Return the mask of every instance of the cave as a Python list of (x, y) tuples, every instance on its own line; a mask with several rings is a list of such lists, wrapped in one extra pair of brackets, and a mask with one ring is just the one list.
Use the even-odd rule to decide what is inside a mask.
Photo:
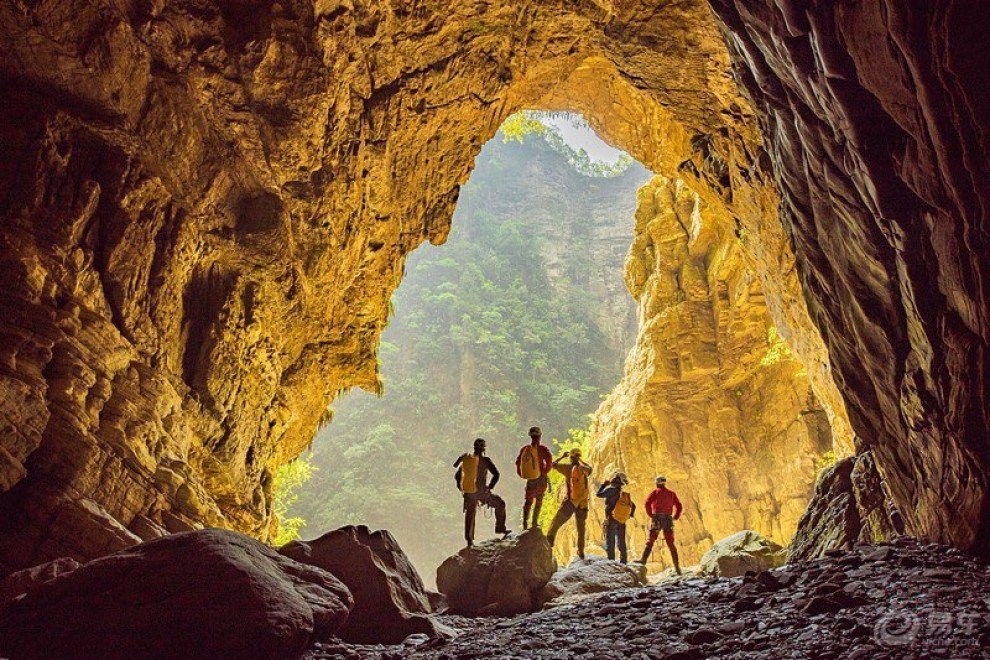
[(802, 364), (842, 455), (869, 457), (911, 535), (984, 557), (990, 553), (987, 444), (990, 323), (988, 137), (990, 98), (984, 8), (974, 0), (900, 3), (890, 0), (826, 3), (753, 1), (472, 3), (242, 0), (121, 3), (11, 0), (0, 7), (5, 102), (2, 108), (0, 294), (0, 574), (66, 555), (88, 560), (169, 533), (218, 526), (265, 539), (272, 533), (272, 471), (306, 449), (336, 393), (350, 387), (377, 388), (376, 347), (407, 254), (425, 241), (441, 244), (475, 156), (505, 118), (523, 107), (580, 112), (609, 141), (684, 189), (733, 228), (760, 283), (772, 324)]

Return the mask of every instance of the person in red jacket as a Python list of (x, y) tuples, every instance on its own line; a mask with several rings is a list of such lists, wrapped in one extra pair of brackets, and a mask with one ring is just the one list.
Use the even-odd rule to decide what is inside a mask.
[(678, 555), (674, 542), (673, 522), (679, 519), (682, 509), (682, 505), (675, 492), (666, 488), (666, 476), (657, 476), (656, 481), (656, 489), (651, 492), (646, 501), (645, 506), (647, 514), (652, 520), (650, 532), (640, 563), (646, 564), (647, 561), (659, 534), (662, 530), (667, 545), (677, 574), (681, 574)]
[(517, 474), (526, 480), (524, 505), (523, 510), (523, 529), (528, 529), (530, 512), (532, 511), (532, 527), (538, 527), (543, 498), (548, 488), (548, 474), (552, 468), (553, 457), (549, 449), (540, 442), (542, 433), (540, 427), (534, 426), (529, 429), (530, 443), (522, 446), (516, 459)]

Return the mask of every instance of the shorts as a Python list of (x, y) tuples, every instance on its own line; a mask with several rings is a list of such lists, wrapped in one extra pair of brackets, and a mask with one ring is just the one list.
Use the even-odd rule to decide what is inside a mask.
[(548, 479), (546, 475), (544, 475), (535, 479), (526, 480), (525, 499), (528, 500), (542, 498), (545, 494), (548, 488)]
[(665, 514), (657, 514), (653, 519), (650, 530), (650, 540), (656, 540), (662, 530), (665, 541), (674, 541), (673, 522), (673, 516)]

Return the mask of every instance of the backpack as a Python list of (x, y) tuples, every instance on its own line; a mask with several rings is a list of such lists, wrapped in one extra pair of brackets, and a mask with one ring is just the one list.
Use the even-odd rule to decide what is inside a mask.
[(531, 445), (527, 445), (521, 450), (519, 463), (517, 467), (517, 473), (522, 479), (530, 480), (539, 478), (541, 474), (538, 448)]
[(466, 454), (463, 458), (461, 464), (461, 471), (460, 490), (466, 494), (474, 494), (477, 490), (477, 479), (480, 460), (480, 456), (473, 454)]
[(620, 524), (625, 524), (632, 515), (633, 506), (630, 493), (622, 491), (617, 501), (612, 510), (611, 515), (614, 520)]
[(569, 498), (572, 504), (579, 507), (588, 505), (589, 498), (588, 479), (587, 473), (582, 466), (580, 464), (572, 466), (569, 479)]

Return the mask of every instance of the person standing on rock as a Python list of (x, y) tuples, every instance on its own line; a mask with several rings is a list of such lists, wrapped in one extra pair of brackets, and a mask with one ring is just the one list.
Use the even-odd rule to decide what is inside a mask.
[(679, 519), (682, 509), (682, 505), (675, 492), (666, 488), (666, 476), (656, 476), (656, 487), (647, 498), (645, 505), (647, 514), (652, 520), (649, 537), (640, 562), (645, 565), (661, 530), (667, 545), (677, 574), (681, 574), (678, 555), (674, 541), (673, 522)]
[(564, 476), (567, 490), (566, 495), (552, 521), (547, 534), (547, 540), (553, 547), (557, 532), (571, 517), (575, 515), (578, 535), (577, 545), (579, 558), (584, 558), (585, 538), (586, 523), (590, 501), (589, 480), (592, 469), (590, 465), (581, 461), (581, 451), (578, 447), (570, 451), (569, 456), (565, 454), (552, 463), (552, 467)]
[[(511, 530), (506, 529), (506, 505), (503, 499), (491, 492), (499, 480), (500, 474), (496, 467), (489, 457), (485, 456), (486, 442), (482, 437), (474, 440), (473, 453), (460, 455), (453, 465), (458, 468), (455, 474), (455, 481), (463, 496), (463, 508), (465, 516), (465, 539), (468, 547), (473, 546), (477, 508), (479, 503), (494, 509), (495, 515), (495, 533), (508, 535)], [(489, 471), (492, 475), (490, 483), (487, 478)]]
[(553, 457), (549, 449), (540, 442), (542, 433), (540, 427), (534, 426), (529, 429), (530, 443), (523, 446), (520, 450), (516, 460), (517, 475), (526, 480), (523, 514), (523, 530), (529, 528), (529, 517), (532, 510), (532, 527), (539, 527), (539, 520), (543, 499), (549, 484), (548, 476), (553, 463)]
[(634, 514), (636, 506), (632, 501), (630, 493), (623, 490), (624, 486), (628, 484), (628, 479), (624, 473), (619, 472), (608, 482), (604, 482), (598, 487), (597, 496), (605, 499), (605, 522), (606, 552), (608, 559), (614, 560), (617, 545), (621, 563), (627, 563), (626, 523)]

